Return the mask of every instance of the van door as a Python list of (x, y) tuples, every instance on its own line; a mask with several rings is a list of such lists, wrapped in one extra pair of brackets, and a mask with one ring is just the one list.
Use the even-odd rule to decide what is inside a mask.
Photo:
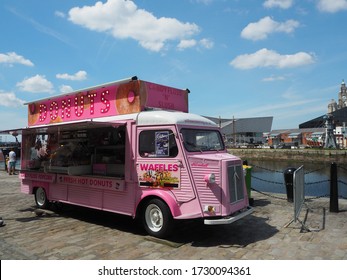
[(189, 213), (182, 212), (181, 206), (191, 202), (197, 197), (193, 189), (189, 174), (183, 155), (176, 131), (175, 126), (171, 127), (161, 127), (139, 128), (137, 132), (138, 138), (137, 155), (136, 159), (137, 167), (138, 185), (139, 185), (137, 198), (141, 200), (140, 209), (140, 215), (145, 229), (152, 235), (159, 237), (170, 231), (172, 224), (172, 219)]

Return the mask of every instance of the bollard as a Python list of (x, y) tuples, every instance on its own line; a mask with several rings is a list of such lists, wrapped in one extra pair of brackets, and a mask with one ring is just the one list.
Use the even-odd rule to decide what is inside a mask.
[(285, 170), (284, 171), (284, 179), (287, 195), (287, 201), (289, 202), (293, 202), (293, 179), (294, 173), (296, 169), (297, 168), (291, 167), (290, 167)]
[(331, 162), (330, 175), (330, 212), (335, 212), (335, 213), (339, 212), (338, 201), (338, 193), (337, 174), (337, 165), (334, 161), (332, 164)]
[(249, 166), (247, 161), (245, 160), (243, 163), (243, 167), (245, 175), (245, 180), (247, 192), (248, 197), (249, 201), (249, 205), (253, 206), (254, 204), (254, 200), (255, 199), (251, 198), (251, 174), (252, 166)]

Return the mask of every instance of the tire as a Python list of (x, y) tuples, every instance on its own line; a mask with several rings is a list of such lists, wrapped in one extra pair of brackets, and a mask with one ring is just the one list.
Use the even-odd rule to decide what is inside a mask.
[(35, 194), (35, 200), (37, 207), (41, 209), (45, 209), (48, 208), (50, 203), (49, 202), (46, 193), (45, 189), (41, 187), (40, 187), (36, 189)]
[(170, 234), (173, 226), (173, 221), (172, 216), (170, 210), (166, 204), (162, 200), (158, 199), (150, 199), (145, 205), (142, 212), (142, 219), (143, 225), (147, 233), (155, 237), (162, 238)]

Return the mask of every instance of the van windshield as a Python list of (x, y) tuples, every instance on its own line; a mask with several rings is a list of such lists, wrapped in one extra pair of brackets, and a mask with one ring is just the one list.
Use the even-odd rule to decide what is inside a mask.
[(187, 151), (191, 152), (195, 152), (214, 151), (224, 150), (224, 143), (222, 139), (221, 134), (216, 130), (191, 129), (180, 129), (183, 136), (184, 146)]

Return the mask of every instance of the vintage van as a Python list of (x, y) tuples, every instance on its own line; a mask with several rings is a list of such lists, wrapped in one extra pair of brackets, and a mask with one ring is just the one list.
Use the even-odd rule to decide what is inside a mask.
[(226, 224), (231, 223), (252, 213), (253, 209), (249, 206), (242, 163), (241, 159), (228, 153), (218, 126), (208, 119), (188, 112), (188, 90), (182, 90), (139, 80), (135, 77), (28, 103), (28, 128), (22, 130), (21, 170), (20, 175), (22, 192), (34, 195), (38, 208), (46, 208), (53, 202), (62, 202), (127, 215), (141, 220), (146, 231), (151, 235), (162, 238), (171, 233), (175, 220), (190, 219), (203, 219), (206, 225)]

